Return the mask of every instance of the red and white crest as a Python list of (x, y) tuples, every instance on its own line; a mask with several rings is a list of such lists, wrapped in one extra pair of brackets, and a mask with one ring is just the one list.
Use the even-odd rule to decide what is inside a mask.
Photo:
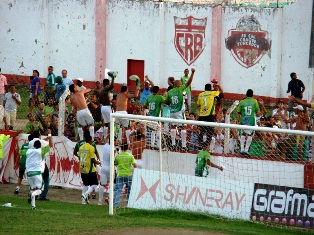
[(187, 65), (191, 65), (200, 55), (203, 52), (205, 45), (204, 41), (205, 37), (205, 31), (207, 23), (207, 17), (200, 19), (190, 16), (186, 18), (181, 18), (174, 16), (175, 27), (175, 31), (174, 42), (175, 47), (179, 54), (182, 58), (187, 64)]
[(249, 16), (245, 16), (240, 19), (237, 24), (236, 29), (229, 30), (229, 37), (225, 39), (227, 49), (229, 49), (232, 55), (239, 64), (246, 68), (254, 66), (263, 56), (271, 47), (271, 41), (267, 39), (268, 33), (267, 31), (261, 30), (261, 25), (253, 15)]

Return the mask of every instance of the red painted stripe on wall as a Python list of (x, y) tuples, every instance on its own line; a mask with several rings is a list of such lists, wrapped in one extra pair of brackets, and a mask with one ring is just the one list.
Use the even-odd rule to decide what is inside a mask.
[(106, 66), (106, 0), (96, 0), (95, 3), (95, 56), (95, 81), (101, 81), (101, 85), (104, 78), (104, 74)]
[(219, 82), (221, 79), (221, 54), (222, 34), (222, 6), (218, 6), (213, 8), (212, 15), (212, 32), (211, 39), (212, 37), (211, 46), (211, 70), (210, 74), (212, 80), (213, 77), (217, 78)]

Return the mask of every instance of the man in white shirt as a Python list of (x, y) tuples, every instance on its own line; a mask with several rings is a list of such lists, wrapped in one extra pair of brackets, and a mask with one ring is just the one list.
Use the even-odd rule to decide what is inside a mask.
[(289, 129), (288, 128), (287, 122), (289, 118), (289, 114), (288, 109), (285, 108), (284, 105), (285, 107), (283, 100), (279, 100), (277, 104), (278, 108), (274, 109), (272, 112), (272, 116), (278, 116), (279, 120), (281, 124), (281, 128), (285, 129)]
[(62, 83), (66, 86), (66, 90), (69, 90), (69, 87), (72, 83), (73, 85), (73, 82), (71, 78), (67, 77), (67, 70), (63, 69), (62, 72)]
[(5, 93), (7, 89), (7, 80), (5, 76), (3, 74), (2, 76), (1, 69), (0, 67), (0, 105), (3, 105), (4, 97), (5, 97)]
[(13, 130), (14, 126), (14, 125), (16, 122), (17, 105), (20, 105), (21, 103), (21, 98), (20, 96), (16, 91), (15, 85), (11, 84), (9, 90), (10, 88), (10, 92), (6, 93), (5, 96), (4, 102), (5, 112), (6, 122), (8, 126), (9, 130)]
[[(48, 154), (50, 150), (53, 146), (52, 138), (50, 129), (47, 130), (48, 134), (48, 141), (40, 139), (41, 137), (40, 133), (38, 130), (33, 132), (33, 140), (29, 142), (29, 149), (33, 149), (34, 147), (35, 141), (39, 140), (41, 144), (41, 148), (43, 160), (45, 159), (46, 154)], [(44, 189), (43, 190), (38, 198), (38, 200), (42, 200), (49, 201), (49, 199), (47, 199), (47, 195), (49, 188), (49, 170), (46, 163), (44, 163), (44, 169), (42, 173), (42, 177), (44, 185)]]
[(42, 173), (44, 170), (44, 160), (42, 156), (41, 144), (40, 140), (37, 139), (34, 143), (33, 147), (35, 148), (29, 149), (28, 149), (26, 153), (26, 167), (27, 179), (30, 186), (31, 192), (31, 199), (32, 209), (36, 209), (35, 201), (35, 197), (41, 194), (42, 192)]

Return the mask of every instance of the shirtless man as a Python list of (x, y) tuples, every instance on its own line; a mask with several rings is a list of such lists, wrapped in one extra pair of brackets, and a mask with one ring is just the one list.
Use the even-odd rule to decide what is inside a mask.
[[(104, 125), (106, 130), (109, 128), (110, 117), (110, 113), (112, 112), (111, 106), (110, 95), (110, 91), (112, 91), (114, 87), (114, 82), (115, 76), (112, 75), (112, 73), (107, 74), (112, 78), (111, 82), (110, 84), (108, 79), (104, 79), (103, 82), (103, 88), (100, 90), (99, 99), (102, 106), (101, 107), (101, 111), (104, 121)], [(105, 130), (104, 136), (107, 136), (107, 130), (106, 132)]]
[[(296, 125), (295, 129), (298, 130), (306, 131), (307, 130), (307, 126), (310, 122), (309, 116), (306, 110), (304, 110), (303, 106), (299, 105), (295, 106), (297, 107), (293, 107), (296, 111), (296, 115), (297, 113), (298, 117), (296, 121)], [(298, 148), (298, 160), (300, 160), (301, 162), (303, 155), (303, 146), (306, 135), (297, 135), (296, 138), (296, 144)]]
[(87, 89), (79, 91), (77, 85), (73, 84), (69, 85), (69, 89), (72, 93), (71, 100), (71, 102), (74, 107), (73, 111), (77, 111), (77, 120), (79, 124), (81, 127), (78, 128), (78, 132), (80, 137), (80, 140), (83, 140), (83, 131), (82, 127), (89, 129), (91, 137), (94, 138), (94, 120), (91, 113), (88, 108), (86, 102), (84, 95), (86, 93), (90, 92), (91, 90), (92, 89)]
[[(134, 94), (130, 94), (129, 95), (127, 86), (122, 86), (121, 89), (121, 93), (117, 95), (116, 102), (116, 113), (128, 114), (127, 113), (127, 109), (128, 99), (133, 98), (137, 98), (139, 94), (140, 87), (137, 87), (136, 91)], [(124, 127), (128, 127), (129, 125), (129, 121), (126, 119), (121, 120), (122, 123), (121, 123)]]
[[(294, 143), (297, 146), (298, 150), (298, 160), (302, 162), (303, 153), (303, 149), (304, 141), (306, 136), (304, 135), (290, 135), (285, 141), (283, 151), (284, 155), (289, 158), (292, 158), (293, 152), (293, 147)], [(294, 129), (297, 130), (305, 131), (307, 130), (307, 126), (310, 122), (310, 119), (308, 114), (306, 110), (305, 111), (302, 105), (298, 105), (294, 107), (297, 116), (296, 121), (296, 125)]]

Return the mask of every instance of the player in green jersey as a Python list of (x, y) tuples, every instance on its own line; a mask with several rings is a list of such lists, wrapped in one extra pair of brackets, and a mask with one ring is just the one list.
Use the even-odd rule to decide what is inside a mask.
[[(257, 100), (253, 98), (253, 91), (252, 89), (248, 89), (246, 94), (246, 98), (240, 101), (239, 105), (238, 106), (238, 118), (237, 123), (242, 125), (255, 126), (256, 124), (255, 116), (256, 114), (259, 110), (259, 106)], [(241, 134), (240, 141), (241, 154), (249, 155), (249, 148), (251, 144), (252, 140), (253, 130), (247, 130), (243, 129)]]
[(215, 164), (210, 161), (210, 153), (208, 152), (209, 148), (210, 145), (208, 145), (205, 151), (205, 149), (204, 149), (198, 152), (195, 163), (196, 163), (195, 172), (195, 176), (203, 177), (204, 168), (211, 167), (213, 167), (218, 169), (221, 171), (223, 171), (223, 167), (219, 166)]
[[(185, 90), (187, 98), (187, 106), (189, 113), (191, 110), (191, 86), (187, 86)], [(184, 86), (189, 79), (189, 70), (187, 67), (184, 71), (184, 76), (181, 77), (182, 86), (183, 84)]]
[[(170, 118), (179, 119), (185, 119), (184, 114), (185, 109), (184, 106), (183, 97), (183, 93), (188, 86), (192, 83), (194, 77), (195, 69), (193, 68), (192, 67), (191, 72), (192, 72), (190, 77), (187, 82), (183, 85), (181, 80), (175, 80), (174, 83), (174, 88), (168, 91), (165, 101), (165, 105), (166, 104), (170, 106)], [(176, 131), (175, 126), (171, 126), (171, 136), (172, 144), (173, 146), (177, 143), (175, 143), (176, 135)], [(181, 132), (182, 147), (186, 147), (186, 129), (184, 128)]]
[(162, 95), (158, 95), (159, 88), (158, 86), (154, 86), (152, 89), (153, 94), (149, 95), (146, 99), (144, 103), (144, 108), (149, 110), (148, 115), (149, 113), (149, 116), (159, 117), (160, 115), (161, 108), (163, 103), (164, 103), (164, 99)]
[[(164, 102), (164, 98), (162, 95), (158, 95), (159, 88), (158, 86), (154, 86), (152, 89), (152, 94), (147, 97), (144, 103), (144, 109), (148, 109), (148, 115), (150, 116), (159, 117), (161, 112), (161, 108)], [(155, 131), (149, 127), (147, 127), (147, 139), (148, 137), (151, 141), (151, 146), (153, 147), (155, 143), (155, 139), (156, 131)]]

